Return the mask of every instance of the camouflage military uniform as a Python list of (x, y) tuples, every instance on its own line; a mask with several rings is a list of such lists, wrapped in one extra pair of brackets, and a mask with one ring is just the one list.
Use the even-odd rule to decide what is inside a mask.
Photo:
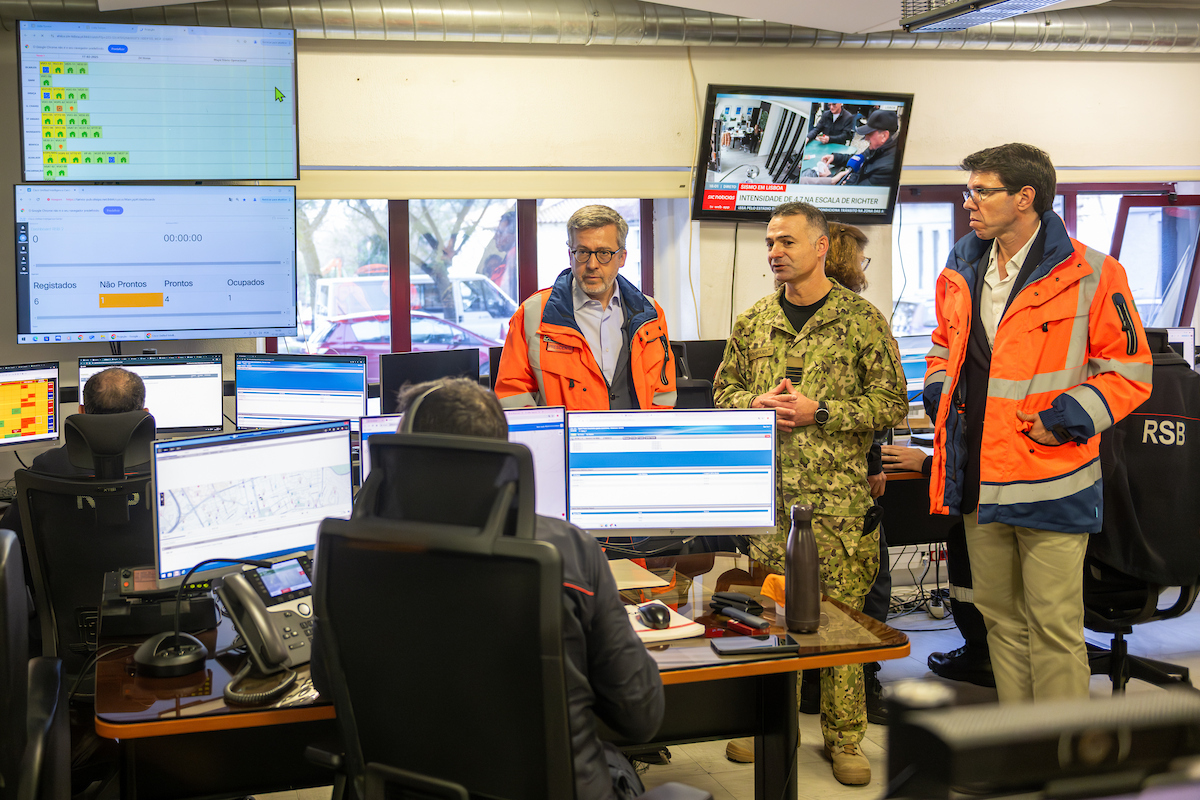
[[(825, 594), (860, 610), (879, 566), (878, 532), (863, 536), (863, 517), (872, 503), (866, 475), (866, 457), (875, 431), (901, 423), (907, 411), (906, 387), (897, 347), (886, 320), (871, 303), (835, 283), (824, 304), (797, 335), (780, 307), (781, 290), (757, 302), (737, 319), (713, 388), (716, 405), (723, 407), (749, 407), (756, 396), (770, 391), (786, 376), (804, 397), (826, 402), (830, 417), (825, 426), (807, 425), (778, 435), (777, 533), (758, 543), (764, 560), (782, 571), (785, 540), (790, 527), (789, 510), (794, 503), (811, 503), (814, 507), (813, 529), (816, 536)], [(860, 665), (822, 669), (822, 730), (830, 746), (860, 742), (866, 729), (865, 696)]]

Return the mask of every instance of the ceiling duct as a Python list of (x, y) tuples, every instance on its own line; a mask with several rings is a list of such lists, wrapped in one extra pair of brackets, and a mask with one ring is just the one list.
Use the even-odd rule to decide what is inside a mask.
[(1104, 5), (1025, 15), (957, 32), (846, 34), (629, 0), (225, 0), (124, 10), (100, 13), (96, 0), (0, 0), (0, 20), (10, 29), (14, 20), (59, 20), (279, 28), (294, 28), (301, 38), (352, 39), (445, 42), (592, 45), (658, 45), (879, 49), (921, 49), (1188, 54), (1200, 53), (1200, 10), (1174, 7), (1151, 8)]

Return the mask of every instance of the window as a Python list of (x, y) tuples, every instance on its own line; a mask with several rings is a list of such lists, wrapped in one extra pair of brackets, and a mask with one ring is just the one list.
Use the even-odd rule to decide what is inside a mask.
[(629, 226), (625, 247), (627, 252), (626, 261), (619, 274), (627, 279), (636, 287), (642, 290), (642, 256), (641, 201), (636, 199), (545, 199), (537, 201), (537, 283), (539, 289), (551, 286), (559, 274), (571, 265), (567, 251), (566, 222), (581, 207), (594, 204), (606, 205), (616, 210), (625, 219)]
[(390, 317), (388, 200), (300, 200), (297, 204), (298, 297), (299, 301), (300, 337), (279, 340), (279, 349), (288, 352), (368, 356), (369, 381), (378, 381), (378, 356), (389, 351), (390, 337), (388, 322)]

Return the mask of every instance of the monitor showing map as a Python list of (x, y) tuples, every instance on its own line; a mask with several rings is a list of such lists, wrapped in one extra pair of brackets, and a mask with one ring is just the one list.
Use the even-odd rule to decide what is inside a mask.
[(137, 186), (44, 184), (15, 186), (16, 333), (19, 344), (294, 336), (297, 324), (295, 190), (293, 186)]
[[(177, 586), (188, 570), (206, 559), (265, 559), (314, 549), (318, 526), (325, 517), (349, 518), (353, 506), (349, 420), (154, 442), (153, 466), (156, 491), (155, 516), (156, 564), (160, 587)], [(227, 562), (210, 564), (195, 573), (198, 580), (228, 571), (236, 566)]]
[(288, 29), (214, 27), (43, 21), (20, 21), (18, 39), (23, 171), (25, 181), (124, 181), (298, 179), (295, 31)]
[(58, 396), (59, 362), (39, 362), (39, 363), (0, 366), (0, 448), (57, 440), (59, 436)]

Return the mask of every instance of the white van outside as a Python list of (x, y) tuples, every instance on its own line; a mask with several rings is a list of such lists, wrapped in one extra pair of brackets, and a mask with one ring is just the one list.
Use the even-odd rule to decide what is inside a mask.
[[(414, 274), (410, 276), (410, 309), (447, 319), (481, 336), (501, 341), (505, 339), (509, 321), (517, 307), (515, 301), (484, 275), (451, 276), (453, 309), (445, 309), (430, 275)], [(316, 320), (368, 312), (387, 313), (390, 307), (388, 275), (371, 275), (320, 279), (316, 281), (312, 315)]]

